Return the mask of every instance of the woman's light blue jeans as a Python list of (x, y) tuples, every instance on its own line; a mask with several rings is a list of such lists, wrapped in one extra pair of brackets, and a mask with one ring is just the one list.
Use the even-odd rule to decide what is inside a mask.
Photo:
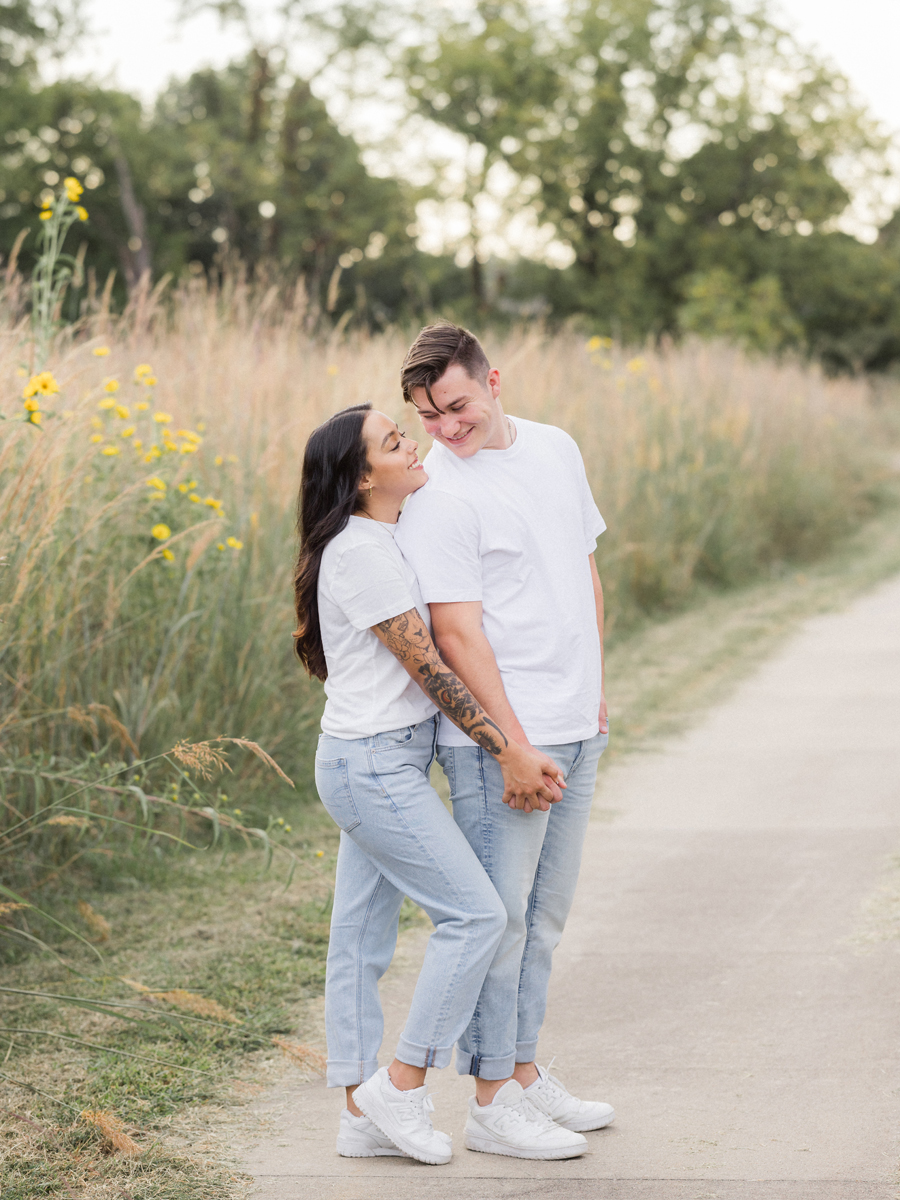
[(507, 908), (508, 924), (486, 978), (471, 1021), (458, 1041), (457, 1071), (492, 1080), (510, 1078), (517, 1062), (532, 1062), (536, 1056), (538, 1037), (545, 1013), (553, 951), (559, 943), (574, 895), (593, 796), (599, 759), (608, 742), (608, 734), (599, 734), (589, 740), (562, 745), (537, 747), (552, 757), (564, 773), (567, 785), (563, 798), (545, 813), (514, 810), (502, 803), (503, 779), (495, 760), (478, 747), (438, 747), (438, 759), (449, 780), (454, 818), (482, 863)]
[(320, 735), (316, 758), (316, 785), (323, 804), (341, 830), (326, 978), (327, 1084), (331, 1087), (359, 1085), (376, 1072), (384, 1025), (377, 983), (391, 962), (396, 944), (399, 914), (404, 894), (426, 911), (434, 925), (406, 1024), (395, 1054), (400, 1061), (418, 1067), (446, 1067), (451, 1061), (453, 1045), (470, 1021), (483, 981), (507, 923), (504, 906), (469, 843), (430, 784), (429, 770), (435, 754), (436, 718), (417, 725), (352, 741)]

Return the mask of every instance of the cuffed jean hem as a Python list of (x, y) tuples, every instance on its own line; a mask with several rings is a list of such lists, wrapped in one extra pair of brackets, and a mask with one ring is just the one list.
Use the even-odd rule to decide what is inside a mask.
[(449, 1065), (452, 1059), (453, 1046), (439, 1047), (425, 1047), (412, 1043), (402, 1036), (398, 1043), (395, 1057), (401, 1062), (414, 1067), (443, 1069)]
[(516, 1046), (515, 1059), (517, 1063), (529, 1063), (534, 1061), (536, 1057), (538, 1041), (535, 1040), (530, 1042), (518, 1042)]
[(326, 1086), (330, 1088), (341, 1087), (352, 1087), (360, 1085), (377, 1072), (378, 1068), (378, 1059), (363, 1061), (345, 1061), (329, 1059), (327, 1063), (326, 1076)]
[(499, 1058), (489, 1058), (465, 1052), (457, 1048), (456, 1067), (459, 1075), (471, 1075), (475, 1077), (490, 1080), (503, 1080), (511, 1078), (516, 1064), (516, 1055), (512, 1054)]

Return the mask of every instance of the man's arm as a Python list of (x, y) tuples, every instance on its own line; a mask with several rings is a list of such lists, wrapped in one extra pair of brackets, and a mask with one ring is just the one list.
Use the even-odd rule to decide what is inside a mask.
[(443, 712), (465, 733), (497, 759), (504, 778), (504, 802), (529, 812), (536, 808), (546, 811), (559, 789), (553, 779), (564, 786), (562, 774), (551, 758), (529, 746), (522, 747), (516, 740), (511, 741), (459, 678), (441, 659), (424, 622), (416, 608), (374, 625), (373, 632), (398, 659), (411, 677)]
[(601, 700), (599, 714), (600, 733), (608, 733), (608, 718), (605, 694), (605, 655), (603, 651), (604, 637), (604, 603), (602, 586), (597, 569), (594, 554), (589, 554), (589, 561), (594, 593), (601, 652)]
[[(430, 607), (434, 638), (442, 658), (511, 738), (524, 747), (531, 748), (530, 743), (508, 700), (493, 650), (482, 629), (482, 605), (480, 601), (469, 602), (432, 603)], [(562, 798), (562, 791), (554, 784), (548, 783), (555, 802)]]

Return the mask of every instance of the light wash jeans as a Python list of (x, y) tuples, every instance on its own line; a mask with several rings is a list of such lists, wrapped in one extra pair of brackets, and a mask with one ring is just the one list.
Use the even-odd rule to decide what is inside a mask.
[(376, 1072), (384, 1025), (377, 983), (391, 962), (396, 944), (399, 914), (404, 894), (425, 910), (434, 925), (406, 1024), (395, 1055), (403, 1062), (418, 1067), (445, 1067), (451, 1062), (452, 1048), (471, 1018), (483, 981), (507, 922), (504, 907), (477, 857), (428, 780), (435, 751), (436, 717), (417, 725), (352, 741), (320, 735), (316, 758), (316, 784), (322, 802), (341, 830), (326, 978), (327, 1084), (331, 1087), (359, 1085)]
[(595, 789), (598, 761), (608, 742), (608, 734), (599, 734), (590, 740), (562, 745), (537, 747), (552, 757), (564, 773), (567, 785), (563, 798), (546, 813), (515, 811), (502, 803), (503, 779), (495, 760), (478, 747), (438, 747), (438, 760), (449, 779), (454, 819), (479, 858), (504, 903), (508, 918), (507, 926), (485, 980), (472, 1019), (457, 1043), (457, 1071), (492, 1080), (511, 1077), (516, 1062), (533, 1062), (545, 1013), (553, 950), (559, 942), (571, 906), (580, 867), (583, 843)]

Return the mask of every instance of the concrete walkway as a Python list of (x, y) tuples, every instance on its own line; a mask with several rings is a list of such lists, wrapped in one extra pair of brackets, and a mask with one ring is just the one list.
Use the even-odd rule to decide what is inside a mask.
[[(900, 1142), (900, 922), (879, 918), (879, 889), (900, 877), (890, 858), (900, 852), (900, 579), (882, 587), (843, 613), (811, 620), (784, 650), (689, 734), (661, 753), (629, 759), (604, 776), (589, 836), (576, 904), (557, 958), (540, 1055), (576, 1094), (611, 1101), (620, 1115), (610, 1129), (589, 1135), (590, 1153), (564, 1163), (534, 1163), (467, 1152), (461, 1141), (469, 1084), (450, 1070), (431, 1073), (436, 1126), (452, 1133), (457, 1151), (447, 1167), (428, 1167), (400, 1159), (342, 1160), (333, 1149), (342, 1095), (317, 1084), (286, 1083), (256, 1104), (264, 1132), (243, 1160), (262, 1200), (371, 1200), (511, 1198), (558, 1200), (896, 1200)], [(386, 1050), (392, 1050), (405, 1015), (424, 935), (416, 933), (385, 980)]]

